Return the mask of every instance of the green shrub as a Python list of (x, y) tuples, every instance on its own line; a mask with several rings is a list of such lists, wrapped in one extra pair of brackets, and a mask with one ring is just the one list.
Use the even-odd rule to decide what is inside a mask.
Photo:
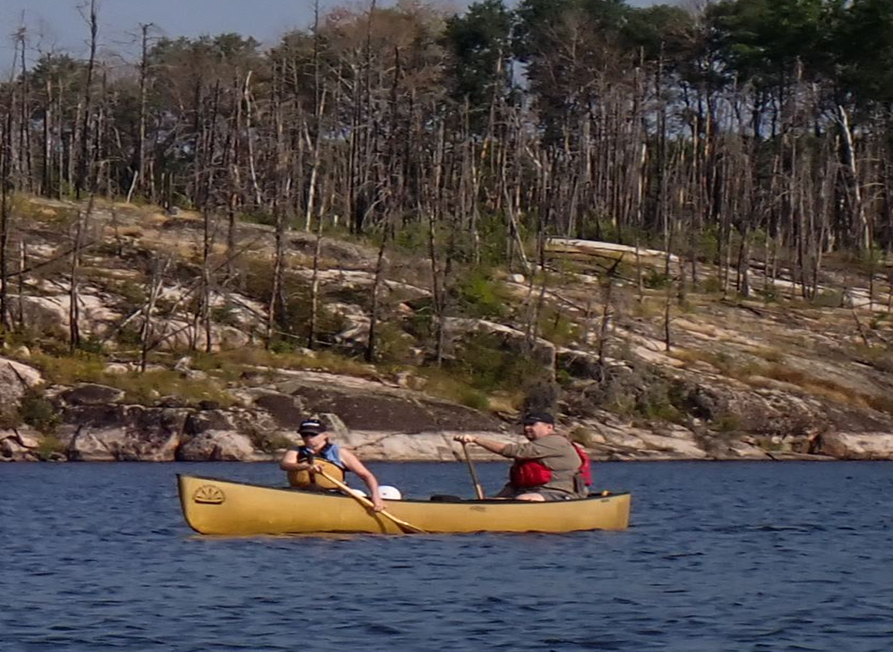
[(682, 412), (669, 400), (664, 392), (657, 388), (653, 388), (654, 391), (646, 392), (636, 404), (636, 412), (647, 419), (665, 421), (677, 423), (682, 423), (684, 420)]
[(429, 227), (426, 219), (403, 224), (396, 231), (394, 237), (394, 243), (395, 247), (408, 253), (416, 254), (427, 251), (429, 240)]
[(294, 353), (299, 344), (296, 340), (289, 338), (275, 338), (270, 341), (269, 348), (269, 352), (276, 354), (287, 354)]
[(771, 285), (764, 288), (762, 287), (756, 289), (756, 293), (762, 298), (765, 303), (773, 303), (778, 301), (781, 297), (780, 291), (774, 286)]
[(501, 389), (515, 389), (525, 386), (546, 374), (546, 370), (528, 355), (523, 355), (516, 345), (508, 345), (495, 335), (486, 333), (476, 333), (469, 336), (457, 345), (455, 358), (445, 363), (445, 368), (468, 385), (486, 393)]
[(106, 374), (99, 379), (100, 383), (124, 391), (126, 401), (142, 404), (151, 405), (160, 397), (174, 395), (190, 403), (197, 403), (201, 401), (212, 401), (224, 407), (230, 406), (233, 402), (232, 398), (219, 384), (215, 379), (206, 379), (199, 382), (185, 377), (177, 371), (165, 369), (152, 369), (142, 373), (135, 372), (123, 374)]
[[(49, 383), (71, 385), (81, 382), (99, 382), (103, 375), (105, 364), (101, 356), (81, 351), (69, 356), (64, 348), (62, 351), (43, 351), (36, 353), (32, 356), (33, 363), (41, 369)], [(51, 355), (56, 352), (61, 355)]]
[(504, 317), (508, 313), (511, 302), (511, 295), (500, 281), (492, 276), (489, 270), (479, 268), (471, 271), (461, 277), (453, 289), (455, 302), (460, 313), (469, 317), (488, 319), (498, 319)]
[(293, 447), (294, 443), (282, 434), (263, 431), (255, 427), (249, 427), (246, 434), (256, 448), (267, 453), (274, 453), (281, 450)]
[(486, 395), (482, 392), (473, 388), (463, 388), (459, 396), (459, 403), (467, 407), (478, 410), (486, 410), (489, 406), (489, 400)]
[(276, 216), (271, 212), (260, 208), (243, 210), (239, 216), (241, 221), (251, 223), (269, 226), (276, 226)]
[(593, 437), (592, 433), (589, 429), (582, 426), (576, 426), (570, 431), (569, 436), (570, 440), (585, 447), (591, 446), (593, 442)]
[(876, 346), (870, 347), (861, 344), (853, 346), (849, 353), (850, 357), (864, 363), (869, 364), (878, 370), (887, 373), (893, 373), (893, 348)]
[(125, 280), (110, 289), (120, 296), (122, 300), (120, 306), (125, 312), (130, 312), (137, 309), (145, 303), (147, 299), (146, 292), (146, 287), (129, 280)]
[(66, 447), (54, 434), (46, 434), (39, 439), (38, 446), (36, 450), (39, 459), (46, 461), (51, 459), (54, 454), (65, 454), (67, 451)]
[(239, 327), (238, 312), (235, 306), (229, 303), (225, 303), (211, 309), (211, 313), (210, 316), (213, 323), (235, 327)]
[(784, 448), (784, 442), (780, 438), (770, 437), (759, 437), (756, 441), (757, 446), (761, 449), (768, 452), (781, 452)]
[(643, 285), (650, 289), (665, 289), (672, 281), (671, 276), (656, 270), (649, 270), (647, 274), (644, 275), (643, 280)]
[(101, 354), (104, 349), (104, 344), (102, 339), (92, 334), (91, 336), (81, 341), (78, 347), (80, 351), (92, 354)]
[(883, 328), (884, 322), (890, 320), (890, 314), (886, 313), (879, 312), (875, 312), (872, 316), (869, 322), (869, 327), (873, 330), (877, 330)]
[[(719, 264), (719, 244), (720, 238), (718, 230), (716, 226), (708, 226), (701, 230), (696, 247), (703, 260)], [(712, 291), (705, 289), (705, 293)]]
[(421, 371), (426, 380), (424, 390), (427, 394), (451, 401), (479, 410), (486, 410), (489, 406), (489, 400), (486, 394), (451, 375), (450, 373), (442, 369), (430, 368)]
[(9, 406), (0, 406), (0, 430), (10, 430), (19, 427), (22, 423), (21, 416), (19, 410), (14, 409)]
[(413, 337), (403, 331), (399, 325), (393, 322), (383, 322), (378, 325), (376, 333), (376, 353), (378, 361), (388, 364), (402, 364), (412, 362), (412, 349), (415, 343)]
[(893, 415), (893, 399), (886, 396), (866, 396), (866, 401), (873, 409)]
[[(306, 342), (310, 325), (310, 283), (297, 275), (283, 274), (282, 293), (285, 304), (278, 317), (278, 329), (289, 335), (296, 337), (299, 342)], [(273, 271), (272, 264), (268, 259), (252, 258), (242, 261), (241, 272), (244, 293), (266, 305), (270, 302), (273, 289)], [(334, 343), (334, 336), (344, 328), (345, 322), (342, 316), (331, 310), (326, 304), (326, 300), (319, 300), (316, 318), (316, 342), (326, 345)]]
[(404, 322), (404, 326), (407, 332), (416, 338), (423, 340), (434, 334), (433, 329), (435, 320), (433, 307), (430, 302), (423, 303), (417, 302), (419, 305), (415, 305), (412, 313)]
[(836, 290), (822, 290), (815, 295), (811, 300), (811, 304), (817, 307), (839, 308), (843, 306), (843, 300), (844, 296), (842, 291)]
[(683, 423), (686, 419), (687, 410), (686, 399), (687, 394), (679, 384), (667, 379), (643, 365), (634, 364), (630, 366), (606, 368), (600, 381), (587, 388), (583, 393), (583, 402), (578, 408), (585, 414), (594, 414), (594, 408), (601, 408), (621, 416)]
[(549, 341), (558, 346), (566, 346), (580, 338), (581, 334), (581, 327), (560, 311), (552, 308), (547, 308), (540, 313), (538, 331), (539, 336)]
[(61, 422), (61, 416), (51, 402), (45, 397), (42, 388), (29, 388), (24, 394), (20, 403), (19, 412), (22, 421), (44, 434), (53, 434)]
[(716, 276), (711, 276), (701, 281), (701, 291), (705, 293), (712, 294), (722, 293), (723, 289), (723, 285), (721, 279)]
[(739, 415), (731, 412), (723, 412), (714, 419), (712, 423), (713, 428), (719, 432), (731, 432), (739, 430), (741, 426), (741, 420)]

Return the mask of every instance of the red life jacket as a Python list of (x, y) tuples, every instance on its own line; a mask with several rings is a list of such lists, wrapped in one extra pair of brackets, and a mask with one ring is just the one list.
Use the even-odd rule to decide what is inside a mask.
[(516, 487), (532, 487), (544, 485), (551, 481), (553, 472), (538, 460), (531, 459), (529, 460), (517, 460), (512, 466), (510, 470), (510, 483)]
[(578, 470), (578, 473), (586, 486), (590, 486), (593, 480), (591, 466), (591, 460), (588, 454), (583, 447), (575, 443), (572, 443), (581, 460), (581, 465)]
[[(520, 487), (531, 487), (544, 485), (552, 480), (552, 471), (538, 460), (517, 460), (510, 469), (510, 481), (513, 486)], [(576, 443), (571, 443), (580, 458), (581, 463), (577, 472), (586, 486), (590, 486), (592, 482), (591, 460), (586, 451)]]

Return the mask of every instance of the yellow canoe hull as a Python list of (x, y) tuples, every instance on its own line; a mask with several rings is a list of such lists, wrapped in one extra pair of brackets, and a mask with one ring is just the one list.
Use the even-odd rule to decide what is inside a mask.
[[(355, 533), (400, 534), (404, 532), (395, 522), (364, 507), (352, 498), (338, 494), (310, 492), (285, 488), (275, 488), (187, 475), (178, 475), (181, 504), (187, 523), (200, 534), (225, 535), (293, 534), (302, 533)], [(590, 530), (622, 530), (628, 528), (630, 509), (630, 494), (622, 493), (561, 502), (536, 503), (498, 500), (439, 502), (406, 500), (386, 501), (387, 510), (395, 517), (429, 533), (514, 532), (537, 532), (560, 533)]]

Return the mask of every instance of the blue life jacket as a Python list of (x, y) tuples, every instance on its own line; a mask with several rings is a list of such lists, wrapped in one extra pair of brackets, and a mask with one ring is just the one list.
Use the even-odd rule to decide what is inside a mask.
[[(322, 467), (324, 472), (343, 483), (345, 479), (346, 469), (341, 459), (340, 448), (333, 444), (328, 444), (320, 451), (314, 454), (307, 446), (300, 446), (294, 449), (297, 453), (299, 462), (311, 462)], [(332, 482), (327, 478), (315, 472), (311, 469), (288, 472), (288, 479), (291, 486), (305, 489), (328, 490), (338, 489), (338, 485)]]
[(322, 459), (336, 465), (344, 471), (345, 467), (341, 459), (341, 448), (336, 444), (329, 443), (320, 451), (316, 453), (312, 452), (310, 448), (305, 446), (300, 446), (295, 449), (298, 454), (298, 461), (304, 461), (310, 459)]

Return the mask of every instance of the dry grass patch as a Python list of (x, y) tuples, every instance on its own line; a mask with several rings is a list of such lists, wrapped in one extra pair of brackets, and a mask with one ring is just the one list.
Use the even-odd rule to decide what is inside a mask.
[(379, 379), (382, 375), (375, 366), (330, 351), (308, 352), (299, 351), (293, 352), (278, 352), (256, 347), (242, 347), (238, 349), (226, 350), (209, 355), (201, 354), (196, 356), (192, 365), (196, 369), (208, 372), (219, 372), (230, 377), (238, 374), (247, 369), (277, 369), (319, 371), (368, 379)]
[(153, 212), (143, 216), (142, 221), (143, 225), (147, 227), (157, 229), (162, 227), (170, 221), (170, 217), (168, 215), (158, 212)]
[(816, 378), (802, 372), (779, 365), (772, 365), (765, 370), (764, 375), (770, 378), (795, 385), (808, 394), (826, 399), (841, 404), (863, 409), (870, 408), (893, 414), (893, 399), (883, 396), (879, 396), (862, 392), (854, 392), (831, 380)]
[(885, 396), (870, 396), (865, 398), (868, 403), (873, 409), (893, 415), (893, 398)]
[(716, 353), (709, 351), (690, 349), (682, 349), (676, 348), (670, 351), (668, 355), (686, 363), (684, 369), (695, 363), (706, 363), (725, 376), (739, 380), (745, 380), (751, 377), (762, 373), (762, 364), (758, 361), (742, 359), (722, 352)]
[(142, 238), (144, 234), (143, 229), (139, 226), (133, 225), (125, 225), (117, 228), (116, 232), (112, 233), (117, 236), (123, 237)]
[(512, 392), (501, 390), (492, 393), (488, 398), (489, 408), (492, 412), (507, 413), (517, 412), (522, 406), (524, 401), (524, 392), (520, 390)]
[(105, 363), (100, 357), (90, 354), (75, 354), (71, 356), (55, 356), (38, 351), (33, 354), (30, 361), (42, 371), (48, 384), (71, 385), (82, 382), (100, 382), (105, 371)]
[(684, 319), (678, 319), (674, 322), (677, 327), (692, 333), (697, 333), (709, 336), (721, 341), (724, 341), (723, 335), (725, 334), (724, 331), (711, 324), (694, 322)]
[(876, 347), (867, 347), (863, 345), (858, 345), (854, 347), (851, 355), (855, 360), (871, 366), (880, 371), (887, 373), (893, 373), (893, 351), (884, 348)]
[(223, 408), (228, 407), (234, 403), (233, 399), (225, 390), (216, 379), (210, 378), (198, 381), (187, 377), (177, 371), (164, 369), (156, 369), (140, 373), (136, 372), (125, 374), (103, 374), (100, 383), (125, 391), (125, 400), (143, 404), (151, 404), (162, 396), (175, 396), (189, 403), (196, 403), (202, 401), (211, 401)]
[(153, 369), (145, 372), (107, 373), (105, 361), (96, 354), (78, 353), (71, 356), (52, 356), (38, 351), (30, 361), (42, 370), (48, 384), (75, 385), (82, 383), (95, 383), (119, 389), (125, 393), (125, 400), (143, 404), (151, 404), (161, 396), (174, 395), (188, 402), (213, 401), (224, 407), (231, 405), (233, 401), (217, 379), (211, 378), (200, 381), (188, 378), (176, 371), (165, 369)]
[(775, 363), (781, 363), (784, 359), (784, 354), (779, 350), (773, 347), (755, 347), (748, 349), (748, 353), (768, 362)]
[(686, 363), (686, 367), (690, 363), (703, 362), (712, 366), (716, 356), (705, 351), (693, 349), (684, 349), (677, 347), (673, 347), (666, 355)]
[(665, 307), (664, 302), (659, 299), (652, 299), (647, 296), (640, 302), (634, 302), (631, 310), (631, 314), (636, 317), (648, 319), (662, 318), (664, 315)]
[(427, 379), (423, 391), (427, 394), (469, 407), (478, 410), (488, 410), (491, 406), (489, 397), (483, 392), (439, 370), (426, 370), (425, 375)]
[(13, 200), (11, 212), (14, 218), (24, 219), (24, 221), (63, 226), (71, 223), (78, 212), (75, 207), (67, 205), (51, 205), (35, 200), (17, 197)]

